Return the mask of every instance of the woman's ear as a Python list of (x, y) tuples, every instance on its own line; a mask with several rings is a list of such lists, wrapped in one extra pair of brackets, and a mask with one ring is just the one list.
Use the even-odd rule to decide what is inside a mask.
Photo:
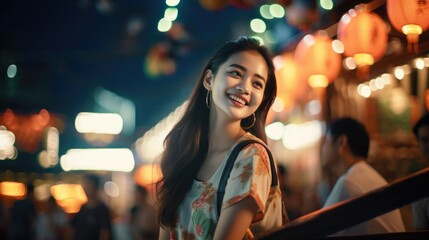
[(209, 69), (205, 71), (204, 76), (203, 84), (205, 88), (209, 91), (211, 90), (211, 86), (213, 78), (213, 75), (212, 70)]

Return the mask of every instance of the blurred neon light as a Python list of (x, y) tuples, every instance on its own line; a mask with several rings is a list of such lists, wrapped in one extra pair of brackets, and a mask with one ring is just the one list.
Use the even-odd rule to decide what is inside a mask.
[(322, 123), (316, 120), (311, 121), (300, 124), (289, 124), (285, 126), (282, 142), (285, 148), (292, 150), (303, 148), (316, 143), (322, 136), (323, 128)]
[(77, 170), (97, 170), (114, 171), (129, 172), (133, 170), (135, 165), (134, 157), (130, 149), (124, 148), (108, 149), (110, 148), (100, 148), (98, 149), (71, 149), (67, 151), (65, 155), (61, 156), (60, 162), (61, 166), (65, 171)]
[(4, 126), (0, 126), (0, 160), (10, 159), (12, 160), (16, 159), (18, 153), (17, 150), (14, 145), (15, 141), (15, 136), (13, 132), (7, 130)]
[(50, 127), (47, 132), (46, 137), (46, 150), (43, 150), (39, 153), (38, 158), (40, 165), (44, 168), (48, 168), (54, 166), (58, 164), (59, 156), (58, 157), (59, 143), (59, 133), (58, 129), (54, 127)]
[(135, 123), (136, 113), (135, 104), (131, 101), (125, 98), (120, 96), (115, 93), (101, 87), (96, 90), (94, 97), (95, 102), (97, 103), (96, 108), (99, 112), (106, 111), (112, 113), (118, 113), (122, 118), (123, 122), (123, 126), (122, 133), (126, 135), (130, 135), (134, 134), (135, 128)]
[(118, 134), (122, 131), (123, 123), (122, 117), (118, 114), (114, 113), (99, 113), (81, 112), (76, 116), (75, 123), (76, 130), (80, 133), (88, 133), (111, 134)]
[(1, 126), (0, 127), (0, 149), (4, 149), (13, 146), (15, 142), (15, 136), (13, 133), (13, 132), (7, 130), (5, 127)]
[(268, 137), (273, 140), (278, 140), (282, 139), (284, 130), (284, 124), (280, 122), (275, 122), (270, 124), (265, 127), (265, 131)]

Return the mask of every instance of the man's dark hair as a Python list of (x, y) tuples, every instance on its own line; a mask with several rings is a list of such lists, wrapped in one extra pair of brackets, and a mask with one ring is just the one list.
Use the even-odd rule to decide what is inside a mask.
[(413, 128), (413, 132), (417, 138), (417, 140), (419, 136), (418, 135), (418, 131), (420, 127), (425, 126), (429, 126), (429, 113), (425, 113), (417, 122)]
[(370, 140), (369, 135), (364, 125), (353, 119), (349, 117), (340, 118), (335, 120), (331, 122), (328, 129), (328, 133), (330, 133), (334, 141), (337, 141), (341, 135), (346, 135), (350, 149), (350, 151), (356, 156), (363, 157), (367, 158), (369, 149), (369, 144)]

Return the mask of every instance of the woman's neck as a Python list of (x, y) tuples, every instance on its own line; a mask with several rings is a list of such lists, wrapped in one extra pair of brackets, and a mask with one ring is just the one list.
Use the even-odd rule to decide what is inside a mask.
[(246, 133), (240, 126), (240, 121), (230, 122), (224, 122), (218, 121), (216, 122), (211, 122), (209, 132), (209, 152), (218, 151), (223, 151), (228, 149), (241, 137)]

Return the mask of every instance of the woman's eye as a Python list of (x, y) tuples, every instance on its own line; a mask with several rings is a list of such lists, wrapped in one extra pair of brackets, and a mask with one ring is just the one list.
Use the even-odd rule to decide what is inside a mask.
[(258, 81), (254, 82), (254, 85), (258, 88), (263, 88), (263, 86), (264, 86), (261, 82)]
[(235, 76), (240, 77), (241, 75), (241, 73), (237, 71), (232, 71), (229, 73), (233, 76)]

